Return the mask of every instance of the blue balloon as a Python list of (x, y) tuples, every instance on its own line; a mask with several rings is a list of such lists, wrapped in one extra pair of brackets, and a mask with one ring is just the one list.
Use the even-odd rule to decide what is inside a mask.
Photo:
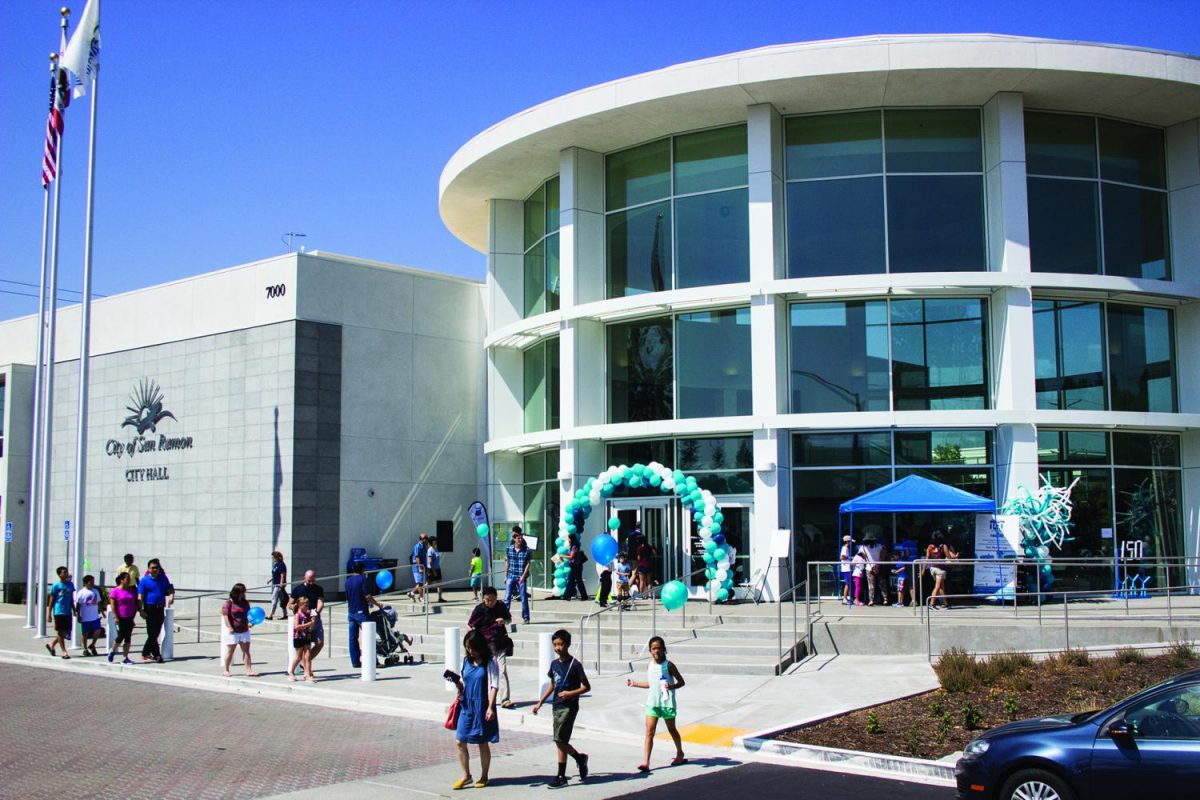
[(613, 536), (605, 534), (601, 534), (592, 541), (591, 548), (593, 559), (599, 564), (608, 564), (614, 560), (617, 554), (618, 546), (616, 540)]
[(725, 534), (719, 532), (715, 532), (712, 537), (712, 541), (717, 545), (723, 545), (726, 540)]
[(383, 571), (377, 572), (375, 576), (375, 582), (378, 588), (383, 591), (386, 591), (393, 585), (394, 579), (393, 575), (390, 571), (384, 570)]
[(248, 611), (247, 615), (250, 625), (260, 625), (266, 618), (266, 612), (261, 607), (253, 606)]

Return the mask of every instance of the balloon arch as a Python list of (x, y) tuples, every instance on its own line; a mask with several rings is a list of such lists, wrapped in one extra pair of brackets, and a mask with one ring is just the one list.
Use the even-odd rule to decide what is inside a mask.
[[(587, 519), (603, 500), (628, 491), (642, 489), (675, 495), (697, 523), (704, 550), (702, 557), (706, 565), (707, 589), (713, 599), (723, 602), (733, 596), (733, 553), (722, 532), (724, 517), (716, 498), (709, 490), (700, 488), (694, 477), (656, 462), (645, 464), (611, 466), (594, 477), (589, 478), (568, 503), (559, 522), (556, 549), (557, 556), (565, 556), (569, 549), (568, 535), (575, 534), (581, 543)], [(617, 542), (614, 535), (620, 528), (619, 520), (613, 516), (607, 523), (608, 529), (594, 538), (589, 549), (598, 564), (609, 564), (617, 555)], [(680, 607), (687, 599), (686, 587), (677, 581), (673, 581), (662, 590), (663, 603), (669, 609)], [(555, 594), (562, 593), (571, 567), (560, 558), (554, 574)]]

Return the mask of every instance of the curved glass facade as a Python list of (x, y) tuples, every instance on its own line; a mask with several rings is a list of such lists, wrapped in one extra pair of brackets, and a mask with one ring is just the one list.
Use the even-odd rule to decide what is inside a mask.
[(746, 126), (739, 125), (661, 139), (607, 156), (605, 165), (607, 297), (616, 297), (672, 289), (742, 282), (749, 278), (747, 162)]
[(557, 310), (560, 305), (560, 260), (559, 227), (560, 179), (556, 176), (541, 185), (523, 204), (524, 233), (524, 317)]
[(981, 117), (978, 109), (887, 109), (788, 118), (785, 123), (785, 150), (787, 185), (788, 277), (799, 277), (892, 272), (977, 271), (986, 269)]

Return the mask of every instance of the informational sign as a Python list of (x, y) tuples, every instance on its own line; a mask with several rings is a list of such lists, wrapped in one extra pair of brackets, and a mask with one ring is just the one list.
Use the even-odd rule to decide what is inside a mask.
[(1101, 539), (1114, 539), (1114, 532), (1112, 528), (1100, 528)]
[(65, 519), (64, 524), (64, 541), (70, 541), (70, 521)]
[(533, 550), (537, 550), (538, 544), (538, 537), (530, 535), (525, 535), (524, 538), (528, 549)]
[(13, 523), (10, 521), (5, 523), (5, 544), (11, 544), (13, 540)]
[[(1011, 561), (1018, 557), (1021, 538), (1020, 517), (1016, 515), (1004, 515), (976, 514), (975, 541), (974, 592), (990, 599), (1013, 599), (1016, 589), (1016, 570)], [(1010, 562), (1002, 565), (1001, 561)]]

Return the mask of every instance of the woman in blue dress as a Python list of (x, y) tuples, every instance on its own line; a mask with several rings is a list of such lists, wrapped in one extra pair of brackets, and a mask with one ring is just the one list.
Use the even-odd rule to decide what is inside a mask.
[[(452, 785), (455, 790), (470, 787), (482, 788), (487, 786), (490, 763), (490, 744), (499, 742), (499, 732), (496, 704), (499, 681), (499, 670), (492, 658), (490, 647), (481, 633), (473, 630), (464, 637), (465, 656), (462, 666), (462, 673), (456, 682), (460, 694), (459, 705), (460, 710), (456, 733), (458, 758), (464, 776)], [(473, 781), (470, 770), (468, 744), (478, 744), (480, 753), (481, 775), (478, 781)]]

